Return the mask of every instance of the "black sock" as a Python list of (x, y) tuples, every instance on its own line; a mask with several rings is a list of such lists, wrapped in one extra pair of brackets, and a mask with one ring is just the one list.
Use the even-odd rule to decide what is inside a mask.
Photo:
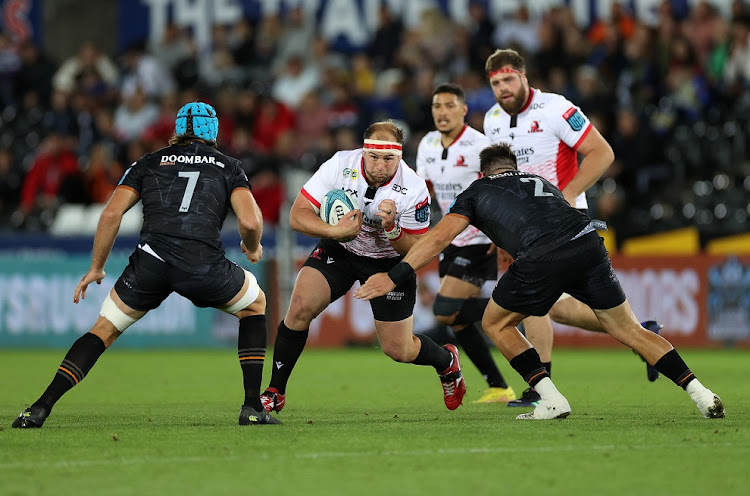
[(658, 360), (654, 365), (657, 370), (676, 384), (684, 389), (695, 376), (688, 367), (675, 349), (672, 349)]
[(438, 345), (431, 339), (424, 335), (416, 334), (416, 336), (421, 342), (420, 350), (417, 356), (413, 362), (416, 365), (429, 365), (434, 367), (438, 373), (442, 373), (446, 369), (451, 366), (452, 356), (451, 352), (445, 348)]
[(508, 386), (497, 366), (492, 356), (488, 345), (478, 323), (475, 323), (462, 330), (454, 333), (458, 342), (469, 358), (475, 365), (488, 383), (489, 387), (494, 387), (507, 388)]
[(250, 406), (258, 412), (263, 408), (260, 399), (260, 392), (267, 339), (266, 315), (252, 315), (239, 320), (238, 347), (238, 356), (243, 376), (244, 396), (244, 405)]
[(489, 298), (467, 298), (464, 302), (455, 318), (453, 323), (454, 325), (469, 324), (479, 321), (481, 322), (483, 315), (489, 301)]
[(49, 412), (58, 400), (68, 391), (81, 381), (91, 369), (101, 355), (106, 349), (104, 342), (97, 336), (89, 332), (82, 336), (72, 345), (58, 369), (54, 378), (48, 387), (36, 402), (31, 406), (39, 406), (44, 408)]
[(289, 329), (282, 320), (279, 324), (274, 346), (272, 373), (269, 387), (273, 387), (277, 388), (280, 394), (285, 394), (285, 390), (288, 380), (297, 361), (304, 349), (309, 332), (309, 330), (299, 331)]
[(532, 388), (542, 379), (549, 376), (541, 361), (537, 352), (533, 347), (516, 356), (510, 360), (510, 364), (523, 378)]
[(542, 362), (542, 364), (545, 368), (546, 369), (549, 376), (551, 377), (551, 361), (549, 362)]

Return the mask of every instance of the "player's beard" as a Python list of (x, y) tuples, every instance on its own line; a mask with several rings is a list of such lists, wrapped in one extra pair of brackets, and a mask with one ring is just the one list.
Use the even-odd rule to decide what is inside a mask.
[(510, 115), (515, 115), (519, 113), (525, 104), (527, 99), (527, 95), (524, 87), (521, 87), (517, 93), (513, 95), (513, 99), (509, 102), (503, 102), (502, 100), (498, 100), (498, 103), (503, 110)]

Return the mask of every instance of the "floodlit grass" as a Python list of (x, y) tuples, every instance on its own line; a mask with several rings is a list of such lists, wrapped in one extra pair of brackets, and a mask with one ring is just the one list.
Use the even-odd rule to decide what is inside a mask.
[[(688, 396), (665, 378), (648, 384), (644, 365), (627, 350), (557, 350), (554, 355), (553, 379), (574, 408), (569, 418), (560, 421), (526, 422), (514, 420), (524, 409), (472, 404), (485, 385), (468, 358), (463, 360), (468, 390), (463, 406), (451, 413), (444, 407), (439, 383), (433, 369), (394, 363), (377, 350), (307, 350), (300, 359), (287, 391), (288, 397), (280, 426), (237, 426), (237, 418), (242, 400), (241, 378), (235, 351), (128, 351), (113, 349), (104, 355), (86, 380), (62, 399), (42, 430), (11, 430), (10, 421), (46, 387), (63, 356), (64, 351), (0, 351), (0, 494), (6, 496), (28, 494), (101, 495), (206, 494), (331, 495), (501, 495), (505, 494), (590, 495), (666, 495), (747, 494), (750, 449), (750, 352), (683, 350), (682, 355), (702, 382), (722, 396), (728, 412), (725, 420), (704, 420)], [(520, 395), (525, 385), (499, 354), (500, 367)], [(270, 374), (270, 349), (266, 375)]]

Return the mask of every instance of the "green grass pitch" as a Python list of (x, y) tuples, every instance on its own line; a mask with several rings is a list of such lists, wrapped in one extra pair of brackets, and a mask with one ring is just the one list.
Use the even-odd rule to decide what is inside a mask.
[[(43, 391), (65, 352), (0, 350), (0, 495), (70, 495), (242, 494), (295, 495), (477, 495), (530, 494), (561, 495), (747, 495), (750, 463), (750, 351), (683, 350), (682, 355), (702, 382), (724, 398), (727, 419), (705, 420), (685, 393), (665, 378), (649, 384), (643, 364), (627, 350), (555, 350), (553, 378), (574, 409), (567, 420), (523, 422), (514, 417), (528, 409), (472, 404), (485, 385), (473, 365), (464, 357), (463, 362), (468, 391), (463, 405), (453, 413), (444, 408), (439, 382), (433, 369), (392, 362), (378, 350), (306, 350), (291, 378), (281, 426), (237, 426), (237, 418), (242, 398), (241, 378), (235, 351), (125, 351), (115, 347), (101, 358), (86, 380), (65, 396), (41, 430), (11, 430), (11, 420)], [(519, 394), (525, 385), (498, 354), (498, 363)], [(270, 372), (270, 349), (264, 384)]]

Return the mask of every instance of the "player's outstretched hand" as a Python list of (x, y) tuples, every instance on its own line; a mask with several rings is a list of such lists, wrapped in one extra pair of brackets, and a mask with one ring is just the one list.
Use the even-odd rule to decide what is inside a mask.
[(95, 281), (96, 283), (100, 285), (102, 280), (106, 274), (104, 270), (98, 270), (90, 269), (82, 278), (76, 287), (74, 293), (74, 297), (73, 299), (74, 303), (78, 303), (85, 298), (88, 285)]
[(393, 226), (395, 222), (395, 218), (397, 211), (395, 202), (391, 199), (385, 199), (379, 203), (378, 208), (379, 210), (375, 213), (381, 220), (381, 224), (384, 229), (389, 229)]
[(246, 256), (247, 259), (252, 263), (258, 263), (262, 257), (263, 253), (263, 249), (261, 244), (259, 243), (257, 248), (253, 251), (249, 251), (243, 241), (241, 241), (240, 246), (242, 251)]
[(369, 277), (365, 284), (363, 285), (355, 291), (354, 296), (357, 298), (367, 301), (386, 294), (393, 290), (396, 286), (386, 273), (378, 273)]
[(344, 216), (339, 221), (334, 227), (334, 234), (333, 239), (341, 241), (350, 241), (358, 236), (362, 225), (363, 217), (361, 210), (357, 209), (351, 211)]

